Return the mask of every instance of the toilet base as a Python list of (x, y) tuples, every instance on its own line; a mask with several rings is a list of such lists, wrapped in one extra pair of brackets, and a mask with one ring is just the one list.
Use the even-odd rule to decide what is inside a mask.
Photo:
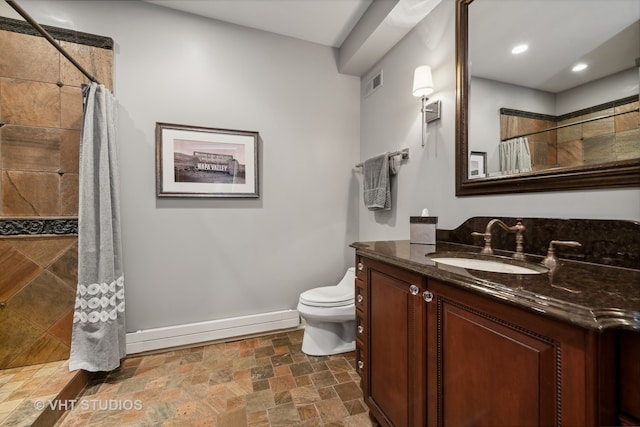
[(325, 356), (343, 353), (350, 352), (355, 350), (355, 320), (351, 321), (341, 322), (334, 323), (330, 322), (307, 322), (305, 326), (302, 347), (302, 352), (311, 356)]

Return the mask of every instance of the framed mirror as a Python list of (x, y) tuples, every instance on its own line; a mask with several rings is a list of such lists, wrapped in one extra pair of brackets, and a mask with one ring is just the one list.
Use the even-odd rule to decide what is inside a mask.
[[(640, 114), (638, 98), (640, 83), (640, 3), (636, 0), (587, 1), (579, 0), (456, 0), (456, 65), (457, 83), (456, 128), (456, 196), (470, 195), (640, 186)], [(483, 173), (477, 173), (477, 152), (486, 153)], [(585, 70), (571, 71), (579, 62), (588, 66)], [(518, 55), (510, 51), (518, 46), (525, 51)]]

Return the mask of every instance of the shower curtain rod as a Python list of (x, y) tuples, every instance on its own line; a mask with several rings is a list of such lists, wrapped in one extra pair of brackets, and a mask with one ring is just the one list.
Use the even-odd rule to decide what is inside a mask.
[(504, 142), (513, 139), (537, 134), (572, 126), (587, 123), (593, 121), (604, 119), (624, 114), (635, 112), (639, 112), (640, 108), (636, 108), (631, 110), (623, 112), (615, 113), (608, 115), (600, 116), (580, 121), (557, 126), (538, 131), (522, 134), (505, 138), (501, 138), (501, 142)]
[(23, 9), (13, 0), (4, 0), (35, 29), (51, 44), (64, 56), (83, 74), (91, 81), (100, 84), (100, 82), (81, 65), (38, 23)]

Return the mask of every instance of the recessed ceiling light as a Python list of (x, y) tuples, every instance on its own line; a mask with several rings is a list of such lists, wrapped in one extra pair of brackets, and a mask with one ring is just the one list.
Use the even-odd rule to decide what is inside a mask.
[(588, 67), (587, 64), (583, 63), (577, 63), (572, 69), (573, 72), (577, 72), (585, 70)]
[(527, 44), (521, 44), (514, 47), (511, 52), (513, 54), (519, 54), (524, 52), (529, 49)]

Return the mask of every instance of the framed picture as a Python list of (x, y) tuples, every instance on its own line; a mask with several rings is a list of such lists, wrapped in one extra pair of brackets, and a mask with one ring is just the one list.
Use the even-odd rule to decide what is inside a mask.
[(162, 123), (156, 123), (156, 177), (157, 197), (222, 197), (250, 198), (259, 197), (258, 174), (258, 146), (259, 136), (257, 132), (221, 129)]
[(486, 177), (486, 163), (487, 153), (483, 152), (471, 151), (470, 155), (469, 164), (469, 179), (477, 178)]

